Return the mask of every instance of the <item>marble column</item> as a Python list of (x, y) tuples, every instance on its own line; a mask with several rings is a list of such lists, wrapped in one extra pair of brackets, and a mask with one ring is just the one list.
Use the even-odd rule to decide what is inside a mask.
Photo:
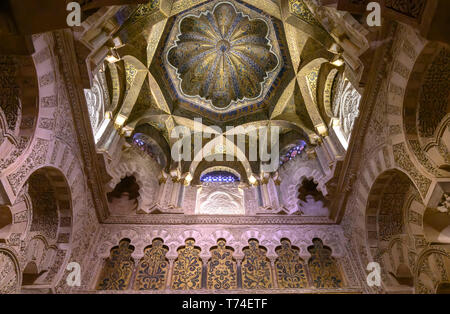
[(173, 182), (171, 195), (169, 205), (170, 208), (177, 208), (178, 206), (179, 195), (181, 184), (180, 179), (177, 177), (172, 177), (172, 182)]
[(171, 286), (172, 276), (173, 272), (174, 262), (176, 258), (168, 258), (169, 262), (169, 266), (168, 273), (166, 281), (166, 286), (165, 284), (166, 290), (171, 290)]

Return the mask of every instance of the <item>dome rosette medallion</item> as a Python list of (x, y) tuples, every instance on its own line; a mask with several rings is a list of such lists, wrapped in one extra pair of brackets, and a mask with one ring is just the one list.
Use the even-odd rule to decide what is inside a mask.
[[(212, 8), (201, 12), (197, 15), (191, 13), (183, 16), (175, 26), (176, 30), (175, 44), (168, 49), (166, 54), (168, 63), (175, 77), (175, 84), (183, 96), (199, 105), (215, 110), (235, 109), (261, 100), (269, 90), (281, 67), (277, 42), (270, 39), (274, 32), (269, 18), (256, 16), (255, 11), (241, 12), (232, 4), (227, 2), (219, 2)], [(251, 12), (252, 16), (247, 14)]]

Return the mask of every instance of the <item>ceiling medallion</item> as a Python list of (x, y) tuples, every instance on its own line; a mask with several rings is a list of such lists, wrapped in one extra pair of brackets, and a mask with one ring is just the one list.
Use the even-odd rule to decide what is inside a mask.
[(269, 25), (263, 18), (253, 18), (237, 10), (233, 4), (228, 2), (218, 2), (213, 9), (202, 12), (198, 15), (188, 14), (179, 21), (175, 44), (167, 52), (167, 62), (176, 72), (181, 92), (185, 97), (198, 99), (208, 103), (215, 109), (221, 110), (228, 109), (233, 104), (244, 104), (249, 101), (260, 99), (269, 90), (270, 84), (269, 80), (273, 80), (280, 65), (279, 59), (273, 49), (272, 42), (269, 37)]

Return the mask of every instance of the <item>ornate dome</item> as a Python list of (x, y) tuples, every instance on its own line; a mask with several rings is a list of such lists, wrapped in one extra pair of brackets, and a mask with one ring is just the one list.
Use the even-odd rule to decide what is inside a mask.
[(175, 68), (180, 81), (180, 87), (183, 93), (192, 97), (199, 97), (210, 101), (215, 108), (225, 108), (235, 101), (253, 99), (262, 95), (263, 85), (269, 73), (275, 70), (279, 63), (277, 56), (272, 51), (272, 47), (268, 35), (269, 29), (267, 23), (261, 19), (252, 19), (248, 16), (236, 11), (235, 7), (230, 3), (220, 3), (211, 11), (206, 11), (198, 16), (188, 15), (179, 22), (179, 32), (175, 46), (170, 49), (167, 56), (169, 64)]

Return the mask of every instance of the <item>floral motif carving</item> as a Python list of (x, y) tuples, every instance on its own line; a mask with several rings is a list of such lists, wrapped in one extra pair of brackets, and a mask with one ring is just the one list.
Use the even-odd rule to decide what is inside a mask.
[(388, 8), (413, 18), (420, 18), (420, 17), (425, 6), (426, 1), (422, 0), (385, 0), (385, 6)]
[(185, 246), (178, 250), (178, 258), (175, 260), (174, 265), (172, 277), (172, 289), (177, 290), (195, 290), (201, 288), (202, 276), (202, 268), (203, 264), (199, 256), (200, 252), (201, 251), (199, 247), (194, 246), (196, 240), (192, 239), (187, 239), (185, 242)]
[(259, 246), (258, 240), (254, 239), (250, 239), (248, 243), (250, 245), (243, 249), (245, 256), (241, 265), (242, 287), (245, 289), (257, 289), (272, 288), (273, 284), (272, 282), (271, 267), (270, 262), (266, 255), (267, 250), (264, 248)]
[(311, 275), (312, 281), (315, 287), (320, 288), (338, 288), (343, 286), (343, 282), (342, 278), (337, 262), (331, 255), (331, 249), (323, 244), (322, 240), (315, 238), (317, 239), (313, 239), (313, 246), (308, 247), (311, 257), (308, 261), (308, 268)]
[(144, 257), (140, 261), (138, 265), (134, 287), (137, 290), (161, 290), (165, 289), (169, 266), (169, 262), (165, 256), (168, 251), (167, 247), (163, 245), (163, 241), (160, 239), (154, 239), (151, 246), (144, 249)]
[(226, 246), (226, 240), (220, 238), (217, 242), (217, 246), (211, 249), (211, 258), (208, 262), (207, 269), (207, 289), (221, 290), (236, 289), (237, 287), (237, 266), (236, 262), (233, 257), (233, 249)]
[(290, 241), (287, 239), (281, 239), (281, 246), (276, 249), (276, 253), (279, 255), (275, 262), (275, 266), (277, 278), (278, 286), (280, 288), (304, 288), (308, 286), (308, 285), (304, 263), (300, 257), (298, 248), (292, 247)]
[(104, 266), (97, 285), (97, 290), (124, 290), (128, 288), (131, 278), (134, 266), (134, 262), (131, 255), (134, 250), (134, 247), (130, 245), (130, 241), (127, 238), (120, 241), (119, 245), (115, 247), (111, 250), (110, 257), (106, 259)]
[(17, 272), (16, 266), (14, 262), (9, 253), (4, 251), (0, 251), (0, 294), (9, 294), (16, 293), (18, 290), (19, 279), (18, 278), (19, 274)]

